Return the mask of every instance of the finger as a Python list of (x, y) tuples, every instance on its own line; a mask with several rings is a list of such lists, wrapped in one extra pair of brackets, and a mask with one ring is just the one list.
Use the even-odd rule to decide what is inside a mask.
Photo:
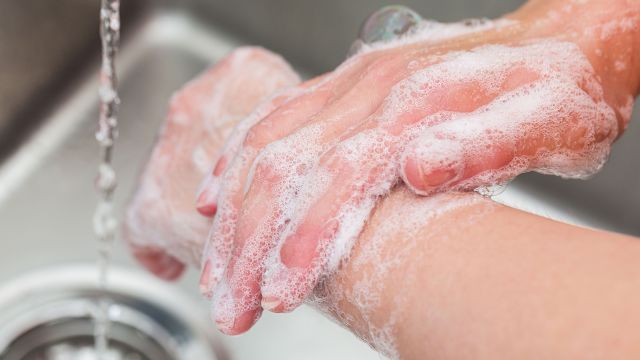
[[(359, 231), (355, 230), (361, 226), (375, 203), (375, 191), (385, 191), (392, 184), (385, 184), (374, 190), (372, 184), (380, 182), (381, 177), (389, 177), (383, 163), (372, 161), (355, 163), (344, 157), (344, 151), (338, 151), (323, 157), (323, 165), (308, 177), (295, 208), (295, 214), (283, 233), (280, 247), (275, 247), (267, 262), (267, 269), (262, 284), (262, 306), (266, 309), (277, 312), (290, 311), (302, 303), (314, 287), (319, 278), (337, 267), (337, 261), (349, 248)], [(375, 149), (366, 149), (366, 153), (373, 154)]]
[(248, 116), (244, 119), (234, 128), (227, 141), (221, 155), (214, 166), (212, 171), (208, 173), (199, 188), (196, 203), (196, 208), (202, 215), (210, 217), (215, 215), (217, 207), (216, 200), (220, 190), (221, 178), (229, 163), (239, 151), (248, 131), (256, 124), (271, 113), (285, 102), (300, 92), (298, 88), (286, 89), (281, 93), (276, 94), (269, 100), (259, 106)]
[[(334, 249), (346, 249), (362, 227), (362, 222), (377, 196), (383, 195), (397, 179), (393, 165), (398, 164), (405, 143), (415, 137), (419, 130), (446, 123), (493, 101), (499, 94), (520, 89), (538, 78), (551, 67), (545, 58), (544, 49), (534, 48), (520, 49), (502, 48), (498, 49), (481, 49), (473, 52), (455, 55), (442, 62), (417, 73), (395, 86), (389, 97), (375, 117), (378, 124), (365, 123), (355, 132), (351, 143), (333, 163), (329, 162), (321, 168), (334, 180), (329, 187), (317, 186), (314, 182), (306, 183), (303, 189), (319, 193), (312, 196), (311, 207), (296, 207), (296, 217), (292, 219), (285, 232), (283, 244), (274, 258), (280, 258), (281, 264), (270, 266), (262, 286), (263, 306), (278, 311), (287, 311), (298, 305), (310, 292), (317, 282), (318, 277), (330, 271), (330, 259), (340, 258), (329, 254), (345, 254)], [(360, 138), (358, 131), (377, 127), (391, 137)], [(532, 57), (531, 63), (523, 63), (523, 52)], [(342, 220), (354, 212), (358, 215), (347, 221)], [(532, 104), (523, 101), (520, 105), (524, 108)], [(554, 77), (549, 75), (545, 80), (547, 85)], [(495, 57), (495, 50), (499, 50), (501, 57)], [(384, 145), (371, 147), (376, 141)], [(571, 84), (571, 79), (564, 78), (565, 82)], [(370, 166), (363, 169), (362, 164)], [(348, 230), (349, 236), (343, 233)], [(351, 191), (344, 190), (351, 187)]]
[[(278, 109), (251, 129), (243, 147), (233, 160), (233, 164), (228, 168), (223, 177), (223, 185), (218, 198), (214, 203), (217, 212), (205, 251), (203, 264), (210, 264), (210, 273), (201, 275), (201, 286), (206, 289), (205, 294), (210, 296), (211, 291), (219, 280), (224, 271), (233, 246), (233, 242), (236, 230), (236, 224), (244, 193), (244, 187), (254, 160), (260, 148), (266, 145), (270, 139), (274, 139), (285, 136), (294, 131), (305, 118), (298, 118), (293, 115), (298, 114), (311, 116), (321, 108), (328, 99), (329, 94), (325, 92), (315, 96), (304, 96), (295, 100), (285, 107), (290, 110)], [(278, 122), (277, 129), (271, 122)]]
[[(264, 260), (269, 253), (291, 214), (291, 209), (285, 205), (293, 199), (303, 177), (299, 165), (306, 163), (300, 159), (308, 160), (315, 155), (316, 149), (310, 151), (309, 142), (297, 140), (304, 138), (300, 132), (267, 146), (261, 153), (252, 172), (251, 185), (243, 201), (235, 235), (234, 250), (226, 270), (225, 276), (218, 287), (230, 294), (226, 297), (216, 295), (214, 299), (215, 319), (219, 327), (227, 326), (226, 331), (240, 331), (233, 325), (248, 313), (252, 313), (261, 308), (260, 284), (264, 270)], [(292, 177), (292, 172), (300, 174)], [(224, 301), (232, 305), (225, 306)]]
[[(228, 112), (234, 114), (241, 114), (244, 119), (236, 127), (236, 121), (232, 121), (231, 127), (235, 126), (234, 131), (227, 137), (228, 131), (222, 135), (218, 130), (217, 135), (229, 140), (209, 177), (216, 178), (224, 169), (229, 160), (229, 154), (234, 151), (234, 147), (237, 143), (242, 141), (243, 133), (236, 128), (246, 128), (251, 119), (257, 117), (262, 118), (268, 110), (288, 95), (292, 87), (300, 82), (299, 77), (286, 61), (278, 55), (264, 49), (256, 47), (246, 47), (235, 50), (213, 69), (217, 71), (223, 71), (234, 74), (220, 80), (226, 81), (224, 94), (208, 98), (207, 106), (203, 107), (204, 112), (215, 115), (215, 106), (224, 108)], [(214, 212), (203, 203), (207, 198), (203, 196), (198, 196), (198, 203), (203, 213), (208, 214)], [(254, 109), (261, 103), (269, 106), (258, 107), (258, 115)]]
[[(213, 319), (218, 329), (222, 332), (229, 335), (237, 335), (247, 331), (252, 327), (262, 314), (262, 309), (259, 304), (247, 307), (242, 306), (235, 301), (238, 299), (243, 299), (243, 293), (234, 292), (230, 289), (228, 281), (221, 281), (216, 290), (212, 303), (212, 309)], [(242, 289), (248, 292), (254, 293), (256, 289)], [(245, 299), (244, 303), (248, 303)]]
[(453, 189), (472, 189), (480, 186), (502, 183), (525, 171), (534, 170), (541, 172), (559, 174), (569, 177), (583, 177), (597, 171), (608, 154), (609, 145), (616, 136), (616, 122), (614, 113), (575, 84), (560, 81), (556, 82), (537, 82), (531, 87), (507, 94), (477, 112), (429, 129), (407, 147), (403, 156), (402, 178), (416, 193), (427, 194)]
[[(219, 329), (226, 333), (236, 334), (248, 330), (253, 324), (249, 319), (257, 320), (257, 316), (261, 311), (260, 300), (261, 300), (259, 283), (264, 269), (262, 261), (262, 254), (266, 253), (271, 246), (272, 242), (270, 238), (276, 231), (279, 208), (272, 204), (273, 194), (268, 190), (275, 190), (273, 185), (277, 183), (277, 175), (270, 173), (264, 173), (262, 169), (258, 169), (253, 177), (272, 177), (271, 181), (262, 183), (267, 185), (271, 189), (261, 189), (260, 193), (269, 195), (264, 198), (257, 198), (249, 204), (245, 203), (242, 210), (242, 215), (238, 223), (238, 231), (236, 235), (233, 254), (226, 269), (225, 275), (216, 289), (213, 301), (214, 319)], [(243, 222), (253, 216), (263, 219), (262, 223), (257, 224), (258, 228), (246, 226)], [(259, 235), (264, 234), (268, 238), (263, 238)], [(268, 229), (260, 233), (259, 229)]]
[[(286, 136), (299, 126), (307, 121), (331, 98), (338, 98), (341, 93), (348, 90), (348, 86), (359, 69), (365, 66), (372, 61), (370, 55), (357, 61), (353, 60), (344, 64), (333, 72), (322, 75), (305, 82), (299, 86), (275, 95), (271, 100), (264, 103), (237, 126), (227, 142), (223, 153), (211, 172), (203, 182), (198, 193), (196, 208), (203, 216), (213, 216), (218, 208), (216, 203), (220, 188), (221, 177), (229, 162), (238, 152), (244, 142), (257, 148), (261, 148), (270, 142)], [(277, 120), (277, 128), (273, 125)], [(289, 122), (288, 126), (285, 122)]]
[(242, 266), (247, 266), (253, 269), (249, 274), (234, 279), (229, 285), (233, 293), (239, 293), (243, 289), (255, 289), (255, 293), (247, 294), (233, 300), (240, 309), (234, 316), (239, 316), (246, 311), (250, 303), (259, 306), (260, 300), (259, 286), (263, 271), (262, 265), (291, 214), (283, 205), (295, 198), (295, 189), (299, 189), (306, 170), (311, 167), (324, 148), (331, 145), (344, 132), (366, 119), (380, 104), (393, 84), (403, 77), (407, 70), (406, 58), (381, 58), (369, 65), (366, 75), (339, 99), (322, 109), (304, 128), (282, 140), (271, 144), (261, 152), (259, 163), (255, 167), (248, 192), (244, 199), (236, 233), (235, 246), (241, 251), (235, 251), (229, 266), (236, 264), (240, 269), (228, 267), (227, 271), (235, 274), (242, 270)]
[[(125, 225), (125, 239), (131, 244), (137, 259), (153, 272), (165, 277), (177, 276), (184, 263), (198, 263), (202, 253), (204, 234), (211, 226), (210, 220), (201, 218), (193, 210), (193, 194), (222, 142), (237, 121), (248, 114), (257, 104), (276, 89), (298, 81), (297, 76), (279, 56), (259, 48), (238, 48), (220, 62), (187, 84), (172, 97), (167, 118), (160, 136), (140, 181), (140, 187), (129, 204)], [(270, 76), (265, 82), (265, 74)]]
[(249, 130), (239, 152), (234, 158), (231, 164), (223, 174), (223, 185), (215, 204), (217, 214), (206, 246), (202, 263), (208, 271), (203, 271), (200, 284), (204, 295), (210, 297), (217, 283), (221, 278), (230, 256), (236, 229), (236, 224), (244, 193), (244, 188), (253, 163), (260, 150), (268, 144), (290, 135), (305, 124), (332, 99), (336, 97), (336, 91), (346, 91), (353, 78), (358, 74), (357, 70), (366, 65), (370, 58), (365, 61), (352, 62), (339, 72), (333, 73), (301, 96), (295, 97), (274, 111)]
[(184, 263), (172, 256), (168, 254), (162, 249), (149, 246), (139, 247), (135, 245), (131, 245), (132, 252), (136, 259), (152, 273), (161, 278), (168, 281), (173, 281), (179, 278), (184, 271), (185, 267)]
[[(322, 195), (314, 201), (309, 209), (296, 208), (296, 216), (290, 224), (292, 234), (285, 237), (282, 247), (274, 257), (280, 258), (281, 264), (276, 262), (267, 268), (274, 268), (262, 283), (263, 306), (274, 311), (289, 311), (299, 305), (315, 287), (319, 277), (337, 266), (335, 261), (331, 264), (332, 253), (344, 253), (350, 246), (377, 199), (388, 191), (397, 179), (396, 167), (405, 141), (412, 136), (412, 128), (418, 129), (426, 125), (430, 126), (449, 119), (452, 113), (470, 111), (494, 99), (501, 87), (489, 89), (472, 76), (464, 77), (449, 82), (435, 81), (436, 87), (431, 82), (435, 76), (442, 76), (437, 71), (430, 74), (420, 74), (420, 86), (428, 82), (431, 88), (416, 91), (414, 83), (396, 85), (389, 100), (385, 100), (385, 105), (368, 121), (354, 131), (349, 139), (341, 144), (336, 156), (325, 161), (323, 169), (335, 179), (335, 183), (323, 190), (320, 186), (305, 184), (304, 188), (318, 192)], [(528, 81), (533, 76), (527, 71), (512, 71), (520, 74), (523, 81)], [(398, 98), (413, 106), (397, 107)], [(516, 86), (505, 80), (503, 87)], [(375, 126), (380, 126), (380, 130), (375, 130)]]

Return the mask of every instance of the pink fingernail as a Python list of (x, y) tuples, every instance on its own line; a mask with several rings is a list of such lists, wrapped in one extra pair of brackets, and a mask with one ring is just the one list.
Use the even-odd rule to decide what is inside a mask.
[(282, 307), (282, 303), (280, 299), (274, 296), (265, 296), (261, 301), (261, 306), (265, 309), (271, 311), (275, 311)]
[(210, 260), (206, 260), (205, 264), (201, 273), (201, 275), (199, 283), (199, 289), (202, 295), (209, 299), (212, 297), (212, 293), (210, 288), (209, 287), (210, 273), (210, 269), (211, 265)]
[(214, 216), (217, 210), (217, 205), (215, 201), (211, 201), (209, 191), (205, 190), (199, 196), (196, 202), (196, 208), (199, 213), (205, 216)]
[[(426, 185), (432, 187), (439, 186), (444, 184), (450, 181), (455, 178), (458, 174), (456, 169), (438, 169), (424, 175), (423, 176), (423, 180)], [(422, 169), (422, 173), (424, 174), (424, 169)]]

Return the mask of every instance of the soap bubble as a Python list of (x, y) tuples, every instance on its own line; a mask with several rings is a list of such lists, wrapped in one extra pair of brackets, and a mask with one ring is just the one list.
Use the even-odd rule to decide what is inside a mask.
[(497, 196), (503, 193), (507, 188), (509, 184), (509, 182), (504, 182), (506, 183), (495, 184), (491, 185), (481, 186), (475, 189), (476, 192), (481, 195), (485, 197), (492, 197)]
[(370, 44), (375, 42), (391, 40), (408, 32), (416, 26), (421, 20), (421, 16), (409, 8), (402, 6), (386, 6), (369, 16), (362, 26), (359, 33), (359, 38), (365, 43)]
[(392, 40), (409, 32), (417, 26), (422, 20), (421, 16), (414, 11), (407, 7), (398, 5), (384, 7), (375, 12), (366, 19), (360, 28), (358, 38), (353, 44), (349, 52), (349, 56), (358, 52), (363, 45)]

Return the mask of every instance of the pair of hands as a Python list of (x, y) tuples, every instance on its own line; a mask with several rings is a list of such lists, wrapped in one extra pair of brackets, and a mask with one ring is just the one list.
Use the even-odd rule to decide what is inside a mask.
[[(484, 23), (479, 28), (459, 30), (462, 25), (431, 25), (422, 34), (395, 46), (389, 44), (357, 54), (332, 72), (298, 85), (297, 76), (280, 58), (261, 49), (241, 49), (185, 87), (173, 98), (169, 117), (129, 210), (125, 232), (137, 258), (151, 271), (169, 280), (178, 277), (186, 263), (196, 264), (202, 255), (201, 291), (213, 300), (214, 320), (223, 333), (238, 334), (251, 328), (264, 308), (277, 312), (290, 311), (303, 302), (321, 278), (332, 272), (343, 260), (376, 202), (401, 180), (422, 196), (445, 190), (465, 190), (506, 181), (524, 171), (536, 171), (583, 178), (598, 170), (608, 155), (610, 146), (628, 119), (613, 104), (589, 56), (588, 49), (574, 38), (551, 37), (544, 26), (534, 26), (518, 19), (499, 23)], [(196, 201), (200, 216), (193, 209), (193, 196), (203, 175), (207, 174)], [(212, 172), (205, 166), (216, 161)]]

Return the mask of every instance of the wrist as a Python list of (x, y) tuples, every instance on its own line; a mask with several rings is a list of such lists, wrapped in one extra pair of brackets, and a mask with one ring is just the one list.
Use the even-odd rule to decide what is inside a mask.
[(596, 72), (601, 79), (608, 103), (624, 118), (625, 124), (629, 119), (633, 98), (637, 96), (640, 89), (640, 56), (636, 55), (640, 52), (640, 0), (599, 0), (587, 2), (584, 13), (572, 21), (577, 37), (577, 42), (589, 58)]
[(605, 100), (617, 113), (621, 131), (625, 128), (630, 118), (633, 99), (640, 92), (640, 29), (640, 0), (590, 0), (579, 2), (563, 0), (532, 0), (509, 17), (526, 24), (528, 29), (526, 37), (532, 38), (549, 37), (574, 42), (581, 48), (591, 63), (602, 84)]
[[(413, 342), (415, 337), (425, 339), (429, 337), (429, 327), (423, 322), (422, 311), (430, 302), (428, 298), (438, 297), (429, 288), (430, 279), (438, 279), (439, 275), (426, 270), (432, 259), (430, 252), (431, 245), (443, 238), (456, 237), (459, 227), (465, 228), (477, 223), (494, 211), (495, 204), (478, 195), (454, 193), (442, 194), (431, 197), (419, 197), (402, 186), (392, 192), (379, 203), (356, 242), (347, 260), (342, 265), (339, 270), (324, 281), (316, 288), (311, 304), (330, 316), (380, 352), (392, 358), (423, 358), (429, 353), (424, 341)], [(406, 356), (417, 351), (422, 356)]]

